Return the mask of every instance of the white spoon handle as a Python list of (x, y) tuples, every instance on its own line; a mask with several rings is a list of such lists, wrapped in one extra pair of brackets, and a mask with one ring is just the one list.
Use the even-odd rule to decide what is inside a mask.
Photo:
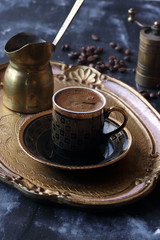
[(72, 21), (80, 7), (81, 7), (82, 3), (86, 0), (76, 0), (76, 1), (73, 6), (69, 14), (64, 22), (55, 38), (52, 43), (55, 45), (56, 45), (61, 38), (68, 27)]

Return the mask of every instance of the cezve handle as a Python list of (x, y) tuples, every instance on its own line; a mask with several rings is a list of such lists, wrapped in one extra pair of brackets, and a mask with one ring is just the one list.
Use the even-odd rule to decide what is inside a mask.
[(82, 4), (85, 0), (76, 0), (76, 1), (73, 6), (69, 14), (63, 24), (55, 38), (52, 43), (55, 45), (56, 45), (61, 38), (68, 27), (72, 21), (75, 16), (77, 12), (80, 8)]

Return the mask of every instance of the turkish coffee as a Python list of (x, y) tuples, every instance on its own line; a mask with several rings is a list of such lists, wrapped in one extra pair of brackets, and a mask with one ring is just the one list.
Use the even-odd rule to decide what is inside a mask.
[(60, 91), (60, 92), (56, 94), (55, 99), (56, 104), (65, 109), (70, 110), (68, 111), (83, 112), (91, 112), (99, 109), (104, 105), (104, 101), (102, 97), (98, 94), (92, 90), (83, 88), (69, 88), (62, 91)]

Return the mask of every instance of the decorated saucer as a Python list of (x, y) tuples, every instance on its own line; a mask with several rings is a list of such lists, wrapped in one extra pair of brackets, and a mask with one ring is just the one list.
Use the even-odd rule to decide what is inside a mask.
[[(51, 137), (51, 122), (52, 118), (51, 113), (51, 109), (34, 115), (27, 120), (22, 124), (18, 134), (18, 140), (21, 147), (32, 159), (41, 163), (47, 165), (61, 169), (75, 170), (78, 169), (94, 169), (106, 166), (115, 163), (121, 159), (127, 154), (129, 150), (131, 145), (132, 139), (131, 135), (127, 128), (125, 128), (118, 133), (109, 137), (105, 144), (97, 146), (97, 154), (94, 154), (91, 156), (86, 155), (82, 156), (77, 156), (71, 159), (68, 159), (64, 156), (60, 156), (54, 151), (52, 142)], [(108, 119), (105, 123), (103, 132), (108, 133), (112, 131), (119, 126), (116, 120), (112, 119)]]

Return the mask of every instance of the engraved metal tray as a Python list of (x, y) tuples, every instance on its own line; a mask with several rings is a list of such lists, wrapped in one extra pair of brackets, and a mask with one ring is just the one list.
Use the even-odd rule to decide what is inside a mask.
[[(39, 199), (47, 199), (54, 202), (81, 207), (101, 208), (102, 207), (113, 207), (130, 203), (143, 197), (151, 191), (154, 187), (159, 178), (160, 172), (160, 115), (137, 91), (118, 80), (114, 79), (91, 68), (84, 66), (69, 66), (60, 63), (52, 62), (52, 66), (54, 75), (54, 91), (66, 86), (77, 85), (82, 85), (98, 89), (107, 97), (107, 106), (122, 106), (127, 112), (129, 117), (127, 128), (131, 134), (132, 138), (132, 144), (130, 149), (126, 156), (120, 161), (108, 166), (99, 169), (83, 170), (63, 170), (48, 166), (33, 160), (20, 146), (18, 142), (18, 137), (21, 125), (29, 118), (34, 115), (14, 113), (2, 105), (3, 89), (3, 77), (7, 64), (0, 65), (0, 72), (1, 86), (0, 95), (0, 155), (0, 179), (5, 182), (12, 185), (27, 195)], [(120, 116), (113, 112), (112, 117), (117, 120)]]

